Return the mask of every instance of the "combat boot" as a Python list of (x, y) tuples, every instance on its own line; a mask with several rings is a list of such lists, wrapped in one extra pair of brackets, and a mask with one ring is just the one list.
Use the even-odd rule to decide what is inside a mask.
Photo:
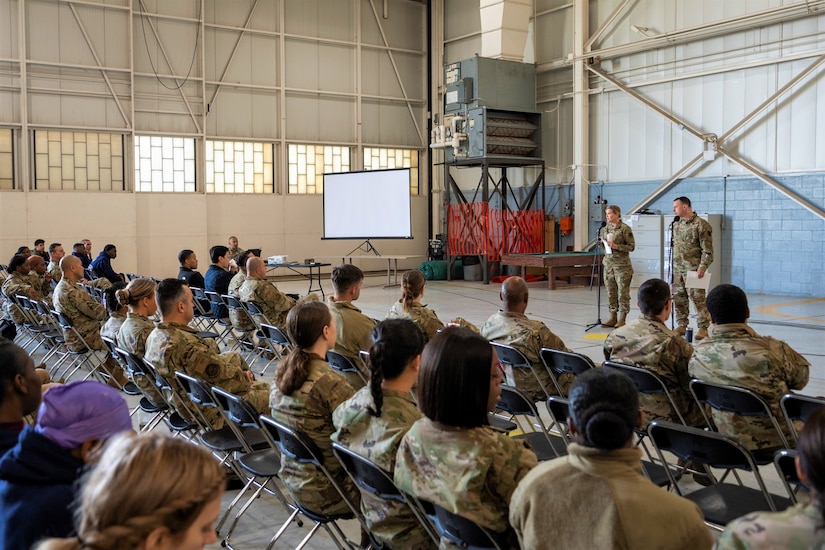
[(684, 336), (686, 333), (686, 328), (688, 328), (684, 325), (679, 325), (674, 331), (675, 334), (680, 336)]
[(601, 326), (604, 327), (611, 328), (616, 326), (617, 322), (617, 312), (615, 311), (611, 311), (611, 315), (610, 319), (604, 322), (603, 322)]
[(694, 339), (698, 341), (702, 340), (708, 336), (708, 333), (707, 328), (700, 328), (696, 334)]
[(620, 312), (618, 316), (618, 320), (616, 324), (615, 323), (615, 328), (623, 327), (626, 323), (627, 312)]

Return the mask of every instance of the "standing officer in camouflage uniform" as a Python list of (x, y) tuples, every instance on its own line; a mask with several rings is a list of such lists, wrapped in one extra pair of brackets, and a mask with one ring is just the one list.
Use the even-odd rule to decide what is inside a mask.
[[(332, 269), (331, 279), (333, 287), (333, 296), (327, 297), (327, 304), (330, 310), (336, 326), (336, 340), (334, 350), (349, 358), (357, 368), (361, 369), (361, 362), (359, 356), (360, 350), (368, 350), (371, 345), (371, 333), (375, 325), (375, 320), (365, 315), (352, 302), (359, 298), (364, 276), (361, 269), (351, 264), (343, 264)], [(359, 389), (364, 386), (364, 382), (354, 373), (348, 373), (347, 380), (354, 389)], [(368, 373), (363, 373), (366, 378)]]
[(674, 199), (673, 212), (681, 219), (672, 225), (673, 237), (672, 261), (673, 265), (673, 301), (676, 312), (677, 334), (684, 335), (688, 324), (689, 308), (689, 296), (697, 311), (699, 329), (695, 337), (697, 341), (707, 337), (707, 330), (710, 323), (710, 318), (705, 302), (705, 291), (701, 289), (685, 289), (686, 272), (696, 270), (698, 278), (702, 278), (713, 260), (712, 228), (710, 224), (693, 212), (689, 198), (682, 196)]
[[(128, 381), (120, 365), (111, 355), (100, 334), (101, 324), (107, 317), (106, 308), (82, 289), (78, 283), (83, 279), (84, 271), (81, 260), (75, 256), (65, 256), (61, 261), (61, 269), (63, 276), (53, 294), (53, 303), (56, 310), (66, 316), (70, 321), (73, 327), (91, 349), (95, 350), (106, 351), (106, 359), (102, 366), (112, 377), (108, 382), (115, 387), (121, 387)], [(64, 330), (64, 337), (67, 344), (73, 351), (85, 351), (85, 347), (74, 331)]]
[[(183, 372), (247, 399), (259, 413), (269, 413), (269, 384), (262, 381), (255, 382), (254, 376), (238, 352), (221, 353), (213, 338), (199, 338), (196, 330), (188, 326), (194, 316), (194, 305), (192, 292), (185, 282), (177, 279), (165, 279), (157, 287), (156, 300), (161, 313), (161, 321), (147, 338), (145, 358), (155, 366), (159, 372), (172, 381), (176, 371)], [(206, 408), (202, 411), (214, 430), (223, 426), (223, 418), (216, 408)], [(176, 383), (171, 383), (178, 388), (180, 397), (187, 403), (188, 399)]]
[[(729, 284), (721, 284), (711, 290), (707, 297), (707, 305), (713, 324), (709, 337), (697, 344), (689, 365), (689, 371), (692, 377), (711, 383), (729, 385), (748, 389), (759, 395), (770, 404), (773, 413), (778, 419), (783, 417), (779, 406), (780, 398), (791, 390), (804, 388), (809, 378), (809, 362), (784, 342), (773, 338), (760, 336), (747, 324), (749, 309), (746, 295), (740, 288)], [(719, 432), (737, 437), (748, 450), (779, 448), (783, 446), (772, 423), (766, 418), (743, 417), (734, 413), (718, 411), (714, 409), (711, 414)], [(789, 440), (791, 434), (784, 422), (779, 423)]]
[(261, 258), (252, 256), (248, 259), (246, 264), (247, 278), (241, 286), (238, 293), (241, 301), (254, 303), (272, 324), (284, 330), (287, 315), (291, 308), (296, 304), (296, 300), (279, 291), (276, 286), (266, 280), (266, 265)]
[(661, 279), (649, 279), (640, 286), (638, 292), (638, 306), (643, 316), (610, 333), (604, 343), (604, 357), (609, 360), (645, 368), (660, 377), (678, 409), (678, 415), (672, 408), (665, 394), (640, 394), (640, 408), (650, 420), (665, 420), (682, 424), (679, 413), (687, 425), (704, 426), (703, 418), (689, 390), (688, 362), (693, 352), (691, 345), (664, 325), (671, 313), (672, 305), (669, 285)]
[(603, 327), (623, 327), (630, 308), (630, 285), (633, 275), (633, 270), (629, 253), (635, 250), (635, 240), (631, 227), (621, 221), (621, 209), (615, 205), (611, 205), (606, 208), (607, 225), (603, 231), (602, 238), (613, 252), (603, 256), (604, 280), (608, 295), (608, 304), (611, 315), (610, 319), (602, 324)]
[[(553, 395), (557, 392), (548, 372), (540, 359), (540, 348), (547, 348), (570, 352), (561, 339), (557, 336), (541, 321), (528, 319), (524, 313), (528, 302), (528, 290), (526, 282), (521, 277), (513, 276), (505, 280), (502, 284), (500, 295), (502, 302), (502, 309), (490, 317), (481, 329), (480, 335), (489, 341), (512, 346), (523, 354), (539, 374), (539, 381), (529, 369), (523, 368), (513, 369), (512, 377), (516, 387), (528, 394), (529, 397), (537, 401), (546, 399), (548, 395)], [(557, 380), (565, 393), (574, 379), (573, 375), (564, 374)]]

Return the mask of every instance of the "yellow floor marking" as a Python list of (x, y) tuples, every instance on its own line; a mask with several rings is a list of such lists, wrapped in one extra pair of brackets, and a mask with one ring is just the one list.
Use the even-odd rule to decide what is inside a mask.
[(585, 340), (595, 340), (604, 341), (608, 335), (610, 333), (586, 333), (584, 337)]
[(782, 313), (776, 310), (779, 308), (795, 306), (821, 302), (825, 302), (825, 298), (814, 298), (804, 300), (760, 306), (756, 308), (757, 312), (767, 315), (784, 318), (803, 321), (810, 321), (814, 322), (825, 323), (825, 318), (821, 317), (803, 317)]

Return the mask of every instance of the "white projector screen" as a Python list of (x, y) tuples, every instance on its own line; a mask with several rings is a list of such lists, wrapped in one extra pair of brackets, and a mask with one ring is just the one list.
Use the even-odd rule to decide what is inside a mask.
[(367, 239), (412, 238), (411, 218), (410, 169), (386, 170), (323, 174), (323, 239)]

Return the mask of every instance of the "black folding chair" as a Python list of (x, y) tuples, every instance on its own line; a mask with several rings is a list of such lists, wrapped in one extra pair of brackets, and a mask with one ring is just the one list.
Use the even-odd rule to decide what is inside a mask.
[(485, 528), (469, 519), (453, 513), (435, 504), (431, 503), (434, 510), (436, 529), (441, 536), (453, 544), (465, 549), (480, 550), (501, 550), (511, 547), (505, 539), (505, 535), (491, 531)]
[[(514, 387), (502, 384), (500, 397), (496, 408), (505, 411), (515, 419), (519, 429), (524, 433), (512, 437), (517, 440), (528, 440), (539, 461), (549, 460), (567, 454), (567, 444), (564, 437), (552, 434), (541, 418), (535, 405), (524, 392)], [(519, 416), (524, 417), (523, 421), (518, 420)]]
[(540, 357), (554, 384), (560, 397), (567, 397), (567, 393), (563, 391), (557, 377), (566, 374), (571, 375), (575, 377), (592, 368), (596, 368), (594, 362), (587, 356), (573, 352), (569, 352), (547, 348), (540, 349)]
[(326, 354), (326, 360), (334, 370), (339, 372), (350, 380), (347, 374), (355, 373), (360, 378), (365, 386), (368, 382), (368, 377), (365, 376), (353, 361), (340, 353), (330, 349)]
[[(791, 504), (790, 500), (770, 494), (759, 472), (757, 464), (751, 453), (734, 438), (726, 435), (663, 421), (652, 421), (648, 427), (648, 432), (661, 461), (667, 464), (664, 452), (669, 452), (687, 463), (691, 461), (704, 465), (713, 484), (682, 496), (697, 504), (703, 513), (707, 525), (720, 530), (731, 521), (746, 514), (761, 510), (783, 510)], [(757, 489), (738, 484), (724, 482), (728, 472), (737, 470), (750, 472), (756, 481)], [(677, 493), (682, 494), (670, 467), (666, 470)], [(725, 474), (717, 481), (710, 468), (725, 470)]]
[(339, 527), (336, 522), (340, 520), (357, 519), (366, 532), (366, 524), (357, 506), (352, 503), (326, 466), (323, 454), (314, 442), (302, 432), (295, 430), (267, 415), (260, 415), (262, 425), (280, 449), (282, 460), (290, 460), (304, 464), (310, 464), (323, 474), (336, 489), (347, 506), (349, 511), (337, 514), (320, 514), (308, 509), (292, 494), (296, 508), (290, 516), (279, 529), (268, 544), (267, 550), (271, 549), (275, 543), (289, 526), (299, 512), (316, 523), (311, 530), (296, 548), (298, 550), (303, 549), (319, 528), (323, 527), (338, 546), (344, 548), (349, 548), (351, 544)]
[(825, 399), (792, 393), (789, 393), (782, 396), (780, 400), (780, 406), (793, 438), (794, 442), (798, 442), (799, 434), (795, 425), (795, 421), (806, 422), (809, 416), (816, 410), (825, 405)]
[[(386, 471), (371, 460), (358, 454), (336, 442), (332, 442), (332, 448), (334, 454), (363, 495), (371, 495), (384, 500), (396, 502), (406, 507), (412, 515), (404, 515), (404, 519), (418, 522), (436, 545), (439, 543), (439, 538), (433, 525), (416, 503), (409, 501), (404, 494), (395, 484), (391, 473)], [(383, 548), (382, 544), (370, 534), (371, 542), (375, 548)]]
[(797, 493), (801, 491), (808, 492), (809, 490), (801, 480), (796, 469), (796, 459), (798, 455), (797, 451), (784, 449), (776, 452), (774, 456), (774, 465), (781, 480), (792, 502), (797, 504)]
[[(542, 381), (538, 371), (534, 365), (525, 357), (523, 353), (511, 346), (495, 342), (490, 342), (496, 352), (499, 363), (504, 367), (506, 373), (508, 366), (511, 371), (515, 369), (525, 369), (530, 371), (533, 375), (539, 387), (544, 391), (545, 400), (550, 394)], [(506, 383), (512, 387), (514, 386), (515, 380), (507, 379)]]
[[(694, 378), (690, 383), (690, 390), (699, 405), (706, 422), (713, 430), (719, 431), (712, 420), (705, 412), (705, 404), (718, 411), (726, 413), (734, 413), (744, 417), (762, 418), (769, 419), (777, 433), (780, 444), (785, 448), (791, 448), (779, 423), (766, 400), (757, 394), (745, 388), (710, 383)], [(751, 451), (758, 464), (762, 465), (772, 463), (775, 449)]]

